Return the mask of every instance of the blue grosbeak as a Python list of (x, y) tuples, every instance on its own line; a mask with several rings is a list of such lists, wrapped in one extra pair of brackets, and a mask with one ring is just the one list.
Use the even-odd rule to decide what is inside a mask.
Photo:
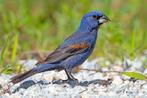
[(35, 74), (43, 72), (57, 69), (58, 70), (63, 70), (66, 72), (68, 79), (66, 80), (71, 80), (76, 81), (78, 80), (74, 78), (71, 73), (71, 70), (75, 67), (81, 64), (89, 57), (93, 50), (94, 49), (97, 37), (97, 33), (100, 26), (104, 23), (109, 21), (110, 19), (101, 12), (97, 11), (92, 11), (84, 15), (81, 21), (79, 28), (70, 36), (66, 39), (64, 41), (55, 51), (48, 55), (48, 56), (43, 62), (39, 62), (36, 67), (28, 71), (14, 77), (12, 77), (11, 82), (14, 84), (19, 82)]

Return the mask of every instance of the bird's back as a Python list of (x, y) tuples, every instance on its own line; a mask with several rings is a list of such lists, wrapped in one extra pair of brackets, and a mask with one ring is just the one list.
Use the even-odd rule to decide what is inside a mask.
[(61, 65), (66, 65), (69, 69), (70, 67), (72, 68), (77, 66), (83, 63), (90, 55), (92, 53), (95, 46), (96, 41), (97, 37), (97, 31), (93, 30), (95, 31), (83, 33), (75, 33), (75, 35), (71, 36), (65, 40), (63, 44), (62, 44), (60, 48), (64, 47), (69, 45), (79, 43), (77, 44), (82, 43), (87, 43), (89, 46), (89, 48), (82, 53), (75, 55), (72, 56), (61, 62)]

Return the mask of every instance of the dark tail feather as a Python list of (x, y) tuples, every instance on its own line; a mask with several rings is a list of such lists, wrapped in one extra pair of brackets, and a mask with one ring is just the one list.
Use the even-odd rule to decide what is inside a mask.
[(11, 83), (15, 84), (33, 75), (37, 73), (38, 72), (33, 69), (30, 70), (21, 74), (17, 75), (16, 76), (12, 77), (10, 82), (13, 82)]

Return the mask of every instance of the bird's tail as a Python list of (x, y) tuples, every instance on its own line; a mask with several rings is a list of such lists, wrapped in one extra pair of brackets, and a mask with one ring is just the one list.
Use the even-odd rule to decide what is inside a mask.
[(56, 69), (60, 69), (59, 68), (57, 64), (42, 64), (38, 65), (37, 67), (35, 67), (32, 69), (28, 71), (21, 74), (17, 75), (13, 77), (12, 77), (10, 82), (14, 84), (15, 84), (33, 75), (37, 73), (44, 72), (44, 71), (48, 71)]
[(12, 77), (10, 82), (14, 84), (15, 84), (33, 75), (37, 73), (37, 71), (33, 69), (30, 70), (21, 74), (17, 75), (13, 77)]

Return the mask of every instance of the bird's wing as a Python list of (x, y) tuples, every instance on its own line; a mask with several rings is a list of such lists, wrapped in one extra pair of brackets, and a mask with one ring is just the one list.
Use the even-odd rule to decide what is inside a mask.
[(60, 61), (65, 59), (70, 56), (84, 52), (85, 50), (89, 48), (89, 45), (86, 43), (81, 43), (79, 44), (75, 44), (68, 46), (67, 46), (63, 48), (58, 48), (53, 52), (47, 56), (47, 58), (43, 61), (38, 64), (47, 63), (51, 63), (60, 62)]

